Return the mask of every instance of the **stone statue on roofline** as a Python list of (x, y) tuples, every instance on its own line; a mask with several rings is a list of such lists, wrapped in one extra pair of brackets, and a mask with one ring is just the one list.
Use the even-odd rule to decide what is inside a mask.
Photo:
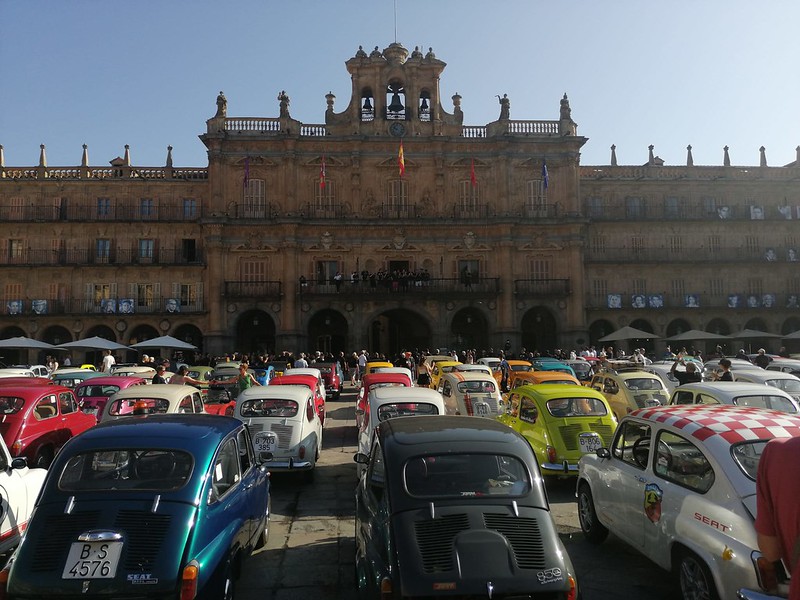
[(279, 94), (277, 98), (279, 102), (280, 110), (280, 117), (290, 118), (289, 110), (290, 98), (283, 89)]
[(227, 100), (222, 91), (221, 90), (216, 100), (217, 110), (215, 118), (227, 116)]

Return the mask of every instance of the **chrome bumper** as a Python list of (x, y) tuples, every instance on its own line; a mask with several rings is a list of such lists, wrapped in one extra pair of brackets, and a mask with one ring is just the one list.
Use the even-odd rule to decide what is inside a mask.
[(293, 470), (308, 470), (314, 467), (314, 464), (308, 460), (296, 460), (291, 458), (289, 459), (285, 459), (271, 460), (266, 462), (267, 470), (274, 471), (284, 470), (288, 471)]
[(579, 469), (578, 464), (569, 464), (566, 460), (562, 463), (542, 463), (540, 466), (541, 470), (549, 474), (554, 474), (558, 473), (563, 474), (577, 473)]
[(780, 600), (786, 597), (766, 593), (749, 589), (744, 588), (737, 590), (737, 600)]

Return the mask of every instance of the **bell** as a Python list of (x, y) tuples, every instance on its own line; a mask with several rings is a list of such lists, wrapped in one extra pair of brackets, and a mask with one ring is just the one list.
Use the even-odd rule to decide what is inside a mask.
[(390, 112), (398, 113), (402, 111), (404, 107), (397, 92), (393, 92), (392, 100), (388, 108)]
[(362, 109), (365, 111), (372, 111), (372, 106), (369, 97), (365, 97)]
[(427, 98), (423, 97), (422, 100), (421, 105), (420, 107), (422, 111), (427, 111), (429, 107)]

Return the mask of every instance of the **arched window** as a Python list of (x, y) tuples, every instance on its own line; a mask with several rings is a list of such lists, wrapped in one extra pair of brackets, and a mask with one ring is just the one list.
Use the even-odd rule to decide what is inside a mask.
[(431, 119), (431, 99), (430, 94), (427, 90), (423, 90), (420, 94), (418, 108), (419, 121), (429, 122)]
[(374, 101), (374, 96), (372, 90), (369, 88), (365, 88), (361, 94), (362, 101), (361, 110), (361, 122), (368, 122), (373, 121), (375, 116)]

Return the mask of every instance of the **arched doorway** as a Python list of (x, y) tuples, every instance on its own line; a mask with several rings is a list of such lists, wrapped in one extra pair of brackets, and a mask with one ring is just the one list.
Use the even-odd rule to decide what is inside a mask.
[(589, 345), (598, 350), (603, 347), (603, 343), (598, 341), (616, 330), (615, 326), (609, 321), (605, 319), (601, 319), (592, 323), (589, 327)]
[(488, 324), (482, 312), (472, 306), (459, 311), (455, 314), (451, 323), (451, 339), (450, 346), (457, 350), (475, 349), (479, 352), (484, 349), (489, 347), (488, 338)]
[(684, 333), (693, 329), (691, 325), (684, 319), (675, 319), (668, 324), (665, 331), (668, 338)]
[(273, 318), (262, 310), (255, 309), (244, 312), (240, 315), (236, 324), (236, 348), (230, 349), (251, 355), (270, 354), (275, 353), (276, 337), (276, 327)]
[(538, 306), (533, 308), (526, 312), (522, 319), (521, 326), (521, 347), (528, 351), (533, 352), (537, 351), (542, 354), (550, 354), (558, 347), (557, 326), (556, 320), (550, 310), (544, 307)]
[(348, 352), (347, 343), (349, 326), (346, 319), (340, 312), (330, 309), (320, 311), (311, 317), (308, 324), (309, 351), (319, 351), (336, 355), (340, 352)]
[[(635, 348), (644, 348), (646, 352), (646, 355), (650, 356), (654, 354), (655, 340), (651, 339), (647, 340), (632, 340), (628, 342), (629, 351), (632, 353)], [(654, 333), (654, 327), (647, 319), (635, 319), (630, 324), (631, 327), (650, 333)]]
[[(26, 364), (30, 362), (29, 357), (33, 355), (33, 350), (14, 348), (2, 348), (0, 351), (0, 363), (5, 365)], [(0, 335), (0, 339), (7, 339), (17, 337), (28, 337), (26, 332), (19, 327), (15, 326), (10, 326), (3, 329)], [(32, 359), (34, 363), (38, 364), (43, 363), (43, 359), (46, 354), (44, 351), (36, 351), (37, 357), (41, 354), (42, 360), (36, 358)]]
[(431, 346), (431, 329), (425, 318), (418, 314), (406, 309), (393, 309), (384, 312), (375, 317), (368, 326), (369, 338), (369, 351), (374, 352), (379, 352), (390, 358), (404, 350), (427, 349)]
[(195, 351), (189, 350), (182, 352), (183, 358), (193, 364), (197, 364), (194, 354), (202, 354), (203, 348), (203, 336), (200, 330), (195, 325), (189, 324), (183, 324), (175, 329), (173, 336), (180, 340), (190, 344), (198, 348)]

